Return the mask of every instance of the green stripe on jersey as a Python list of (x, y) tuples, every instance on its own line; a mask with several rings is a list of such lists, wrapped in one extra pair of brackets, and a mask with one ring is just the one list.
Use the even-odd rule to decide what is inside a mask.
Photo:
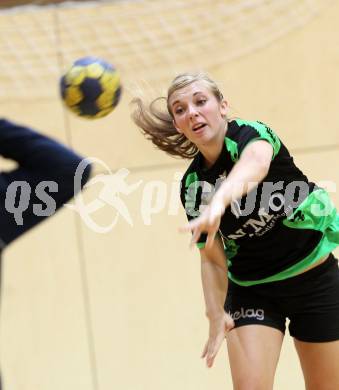
[(236, 142), (231, 139), (227, 137), (225, 137), (225, 143), (227, 151), (229, 152), (231, 156), (231, 160), (234, 162), (237, 162), (239, 158), (238, 147)]
[[(290, 216), (283, 220), (284, 225), (290, 228), (303, 229), (312, 229), (324, 232), (330, 227), (333, 228), (331, 224), (336, 220), (337, 214), (336, 209), (327, 192), (323, 189), (318, 189), (309, 194), (308, 196)], [(336, 240), (339, 245), (339, 228), (336, 232)]]
[(272, 159), (276, 158), (275, 157), (278, 153), (280, 149), (281, 145), (281, 143), (279, 139), (272, 129), (270, 128), (266, 125), (260, 122), (256, 121), (248, 121), (240, 119), (235, 119), (236, 123), (240, 126), (245, 125), (245, 126), (249, 126), (255, 129), (258, 133), (258, 138), (251, 140), (251, 142), (262, 139), (268, 141), (272, 146), (274, 151)]
[(188, 174), (186, 178), (185, 185), (186, 188), (190, 186), (193, 182), (198, 181), (198, 176), (196, 172), (191, 172), (193, 173)]
[(245, 281), (237, 279), (229, 272), (228, 277), (237, 284), (244, 286), (248, 286), (283, 280), (294, 276), (300, 273), (310, 266), (317, 262), (321, 258), (333, 251), (339, 244), (339, 215), (336, 210), (326, 191), (322, 189), (318, 189), (310, 194), (299, 206), (292, 215), (283, 220), (283, 224), (288, 228), (303, 229), (314, 229), (322, 232), (323, 236), (319, 243), (307, 257), (287, 269), (269, 277), (263, 279), (251, 281)]
[(200, 215), (199, 210), (196, 210), (196, 199), (197, 193), (199, 186), (199, 181), (198, 176), (196, 172), (192, 172), (186, 177), (185, 184), (186, 191), (185, 194), (185, 203), (184, 207), (187, 215), (187, 213), (192, 217), (197, 217)]
[(240, 246), (236, 244), (235, 240), (230, 239), (224, 241), (224, 250), (226, 254), (227, 259), (229, 260), (233, 258), (237, 254), (239, 247)]

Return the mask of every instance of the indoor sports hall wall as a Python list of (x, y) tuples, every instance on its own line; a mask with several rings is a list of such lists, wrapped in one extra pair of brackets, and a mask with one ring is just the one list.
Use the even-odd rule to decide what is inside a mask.
[[(0, 115), (32, 126), (70, 145), (83, 154), (97, 159), (92, 182), (77, 202), (86, 206), (99, 202), (99, 208), (86, 220), (71, 208), (66, 208), (9, 247), (4, 254), (3, 297), (1, 311), (1, 364), (6, 388), (13, 390), (173, 390), (231, 389), (231, 376), (226, 364), (227, 354), (224, 345), (210, 371), (199, 358), (208, 332), (200, 280), (200, 265), (197, 251), (188, 249), (189, 237), (178, 233), (178, 228), (186, 221), (177, 196), (178, 183), (187, 163), (158, 152), (139, 133), (130, 119), (130, 99), (141, 91), (149, 98), (165, 92), (166, 86), (176, 72), (202, 68), (218, 81), (230, 103), (233, 115), (248, 119), (258, 119), (269, 124), (293, 152), (297, 163), (312, 180), (324, 182), (338, 208), (339, 198), (335, 186), (339, 188), (338, 152), (339, 148), (338, 109), (339, 94), (338, 65), (339, 3), (329, 1), (287, 1), (292, 6), (279, 25), (274, 25), (261, 0), (253, 1), (254, 6), (246, 8), (244, 0), (210, 1), (188, 1), (189, 6), (158, 1), (110, 2), (102, 4), (35, 9), (21, 8), (0, 13), (0, 49), (2, 56), (0, 67)], [(58, 96), (58, 78), (72, 60), (91, 53), (107, 58), (120, 68), (125, 89), (121, 103), (111, 115), (98, 121), (81, 120), (65, 111)], [(286, 338), (276, 379), (275, 390), (305, 388), (292, 341)], [(126, 205), (129, 216), (117, 215), (116, 209), (105, 201), (103, 176), (113, 178), (108, 183)], [(205, 34), (188, 22), (207, 11), (219, 10), (218, 29), (213, 31), (213, 19), (201, 19)], [(168, 34), (156, 29), (145, 10), (149, 4), (160, 13), (160, 2), (165, 10), (159, 17)], [(125, 184), (136, 189), (130, 194), (113, 180), (119, 174), (127, 174)], [(135, 45), (139, 31), (149, 36)], [(221, 24), (223, 15), (234, 24)], [(11, 167), (9, 162), (1, 160), (2, 167)], [(125, 20), (125, 30), (118, 24)], [(103, 14), (109, 19), (99, 22)]]

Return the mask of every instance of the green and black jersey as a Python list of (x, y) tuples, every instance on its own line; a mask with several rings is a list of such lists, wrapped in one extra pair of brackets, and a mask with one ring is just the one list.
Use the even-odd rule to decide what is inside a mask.
[[(296, 166), (286, 147), (269, 127), (260, 122), (237, 119), (229, 123), (222, 152), (212, 167), (208, 169), (204, 167), (203, 156), (199, 153), (192, 162), (183, 177), (181, 184), (181, 199), (189, 220), (198, 217), (204, 208), (210, 201), (214, 193), (239, 159), (246, 146), (252, 142), (260, 139), (268, 141), (273, 147), (274, 153), (268, 174), (263, 182), (258, 184), (250, 193), (240, 199), (235, 199), (222, 217), (219, 232), (223, 240), (228, 263), (229, 278), (237, 284), (246, 286), (285, 279), (300, 272), (334, 249), (339, 243), (339, 216), (326, 191), (309, 182), (307, 178)], [(197, 247), (203, 247), (206, 240), (206, 235), (201, 235)]]

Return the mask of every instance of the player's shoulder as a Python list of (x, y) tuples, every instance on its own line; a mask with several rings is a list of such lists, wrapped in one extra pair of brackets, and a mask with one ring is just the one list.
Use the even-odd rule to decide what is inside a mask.
[(234, 139), (240, 139), (249, 132), (253, 132), (261, 134), (266, 132), (273, 133), (273, 131), (269, 125), (259, 120), (247, 120), (239, 118), (234, 118), (229, 123), (229, 127), (227, 133), (227, 137)]
[(244, 120), (238, 118), (231, 121), (228, 128), (226, 136), (228, 143), (233, 143), (237, 146), (232, 147), (238, 150), (238, 156), (249, 143), (253, 141), (262, 139), (268, 141), (272, 146), (274, 150), (274, 157), (278, 154), (281, 149), (281, 140), (269, 125), (258, 120)]

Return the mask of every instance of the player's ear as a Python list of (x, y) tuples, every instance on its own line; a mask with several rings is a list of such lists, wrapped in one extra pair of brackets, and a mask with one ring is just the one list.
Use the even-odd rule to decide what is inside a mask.
[(228, 113), (229, 109), (229, 105), (227, 101), (224, 99), (223, 99), (220, 104), (220, 112), (222, 117), (226, 117)]
[(175, 121), (175, 119), (172, 120), (173, 125), (177, 131), (178, 133), (182, 134), (183, 132), (177, 125)]

